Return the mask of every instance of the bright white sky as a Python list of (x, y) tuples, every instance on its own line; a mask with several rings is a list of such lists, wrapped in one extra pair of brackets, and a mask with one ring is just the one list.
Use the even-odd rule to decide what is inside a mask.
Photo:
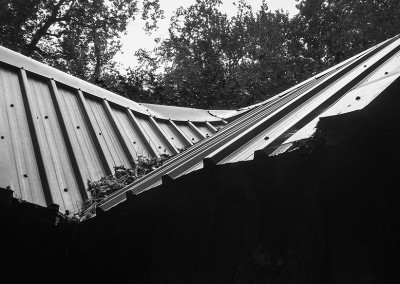
[[(166, 38), (168, 34), (169, 21), (175, 10), (179, 7), (187, 7), (195, 3), (195, 0), (160, 0), (161, 9), (164, 10), (165, 19), (158, 22), (159, 29), (150, 36), (146, 34), (143, 29), (145, 23), (140, 19), (140, 15), (138, 15), (135, 21), (128, 26), (127, 35), (122, 35), (122, 49), (120, 53), (116, 55), (115, 60), (120, 63), (122, 68), (127, 68), (130, 66), (134, 67), (137, 63), (133, 53), (141, 48), (148, 50), (152, 50), (156, 45), (154, 41), (155, 38)], [(273, 11), (278, 9), (282, 9), (288, 12), (290, 16), (294, 16), (299, 11), (294, 7), (297, 3), (296, 0), (266, 0), (269, 9)], [(223, 0), (223, 4), (221, 7), (221, 11), (225, 13), (229, 16), (233, 16), (236, 12), (236, 8), (233, 4), (234, 0)], [(254, 11), (258, 10), (263, 0), (247, 0), (247, 3), (251, 4)]]

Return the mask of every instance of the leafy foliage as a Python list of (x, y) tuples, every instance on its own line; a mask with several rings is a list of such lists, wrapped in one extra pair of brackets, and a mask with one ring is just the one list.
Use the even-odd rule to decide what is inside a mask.
[(186, 9), (180, 7), (171, 19), (168, 38), (158, 41), (158, 45), (153, 51), (139, 50), (136, 54), (140, 65), (121, 73), (112, 58), (120, 48), (119, 35), (126, 31), (127, 24), (141, 11), (141, 17), (148, 22), (145, 28), (148, 33), (157, 28), (157, 20), (164, 17), (158, 0), (144, 0), (142, 9), (138, 7), (139, 0), (0, 0), (0, 44), (21, 52), (136, 101), (203, 108), (236, 108), (259, 102), (365, 49), (399, 33), (400, 28), (400, 1), (394, 0), (298, 0), (299, 14), (291, 18), (282, 11), (269, 11), (265, 0), (255, 11), (243, 0), (236, 0), (237, 14), (231, 18), (220, 11), (221, 0), (198, 0)]
[[(0, 43), (5, 46), (79, 77), (94, 82), (102, 81), (102, 75), (109, 70), (115, 69), (116, 64), (112, 59), (121, 46), (119, 38), (121, 33), (125, 32), (128, 24), (139, 11), (137, 0), (60, 0), (56, 1), (50, 0), (0, 0)], [(145, 0), (142, 13), (143, 18), (148, 19), (150, 12), (152, 21), (155, 22), (163, 15), (158, 4), (158, 0), (150, 1)], [(150, 25), (149, 30), (155, 27)]]
[(80, 213), (68, 217), (70, 221), (80, 221), (89, 218), (95, 214), (95, 210), (99, 204), (100, 204), (109, 196), (113, 193), (121, 189), (139, 179), (159, 167), (163, 165), (164, 162), (170, 158), (168, 155), (164, 154), (159, 158), (150, 159), (144, 158), (140, 158), (136, 163), (134, 168), (127, 168), (124, 166), (118, 166), (114, 167), (115, 174), (104, 177), (97, 181), (88, 181), (88, 190), (90, 193), (91, 197), (84, 205)]

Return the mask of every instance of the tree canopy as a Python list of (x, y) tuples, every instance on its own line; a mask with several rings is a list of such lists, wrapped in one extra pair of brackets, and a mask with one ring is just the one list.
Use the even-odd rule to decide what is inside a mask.
[[(104, 70), (115, 68), (115, 63), (112, 59), (119, 49), (121, 44), (119, 40), (121, 33), (125, 32), (128, 24), (140, 10), (137, 0), (60, 0), (56, 1), (50, 0), (0, 0), (0, 43), (4, 46), (87, 80), (92, 81), (100, 79)], [(156, 22), (157, 18), (161, 16), (158, 1), (145, 0), (143, 4), (142, 17), (148, 19), (149, 11), (152, 11), (152, 21)], [(149, 25), (149, 30), (155, 26)]]
[(120, 34), (126, 31), (127, 24), (141, 12), (141, 17), (147, 21), (146, 28), (149, 32), (157, 27), (157, 21), (163, 14), (158, 0), (145, 0), (140, 8), (138, 0), (0, 0), (0, 44), (109, 89), (136, 101), (205, 108), (236, 108), (259, 102), (301, 81), (382, 41), (399, 33), (400, 28), (400, 2), (396, 0), (298, 0), (298, 14), (291, 18), (284, 11), (269, 11), (266, 1), (253, 10), (244, 0), (236, 0), (237, 14), (230, 17), (220, 11), (221, 0), (198, 0), (186, 9), (180, 7), (171, 18), (168, 37), (158, 43), (153, 51), (139, 50), (136, 54), (140, 65), (121, 73), (112, 58), (120, 48)]

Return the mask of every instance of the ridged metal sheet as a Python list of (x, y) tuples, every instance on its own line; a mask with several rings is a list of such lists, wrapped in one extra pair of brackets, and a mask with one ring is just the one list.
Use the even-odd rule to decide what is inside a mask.
[[(291, 148), (293, 142), (310, 137), (314, 132), (316, 124), (321, 116), (338, 115), (342, 113), (361, 109), (382, 93), (387, 87), (400, 77), (399, 63), (400, 41), (398, 35), (353, 57), (277, 95), (260, 104), (250, 107), (247, 112), (221, 129), (211, 137), (200, 141), (190, 148), (169, 160), (166, 164), (137, 181), (111, 196), (101, 207), (106, 210), (125, 200), (127, 190), (137, 194), (160, 184), (162, 177), (168, 175), (167, 181), (202, 168), (212, 171), (215, 165), (253, 159), (255, 151), (262, 150), (268, 155), (275, 155), (283, 153)], [(196, 130), (204, 132), (206, 125), (197, 126), (195, 121), (192, 126), (184, 121), (175, 123), (190, 139), (198, 139)], [(219, 112), (220, 116), (225, 112)], [(225, 122), (221, 121), (220, 126)]]
[[(0, 152), (1, 158), (0, 169), (0, 184), (3, 188), (10, 186), (15, 192), (17, 196), (34, 203), (45, 206), (45, 199), (39, 174), (39, 170), (36, 162), (33, 144), (30, 136), (27, 116), (23, 100), (17, 72), (14, 70), (0, 66), (0, 105), (1, 109), (0, 122)], [(35, 190), (36, 187), (41, 190)]]
[[(42, 206), (59, 206), (61, 212), (77, 213), (90, 196), (87, 190), (87, 180), (96, 181), (103, 177), (113, 173), (114, 166), (132, 167), (139, 158), (159, 158), (164, 154), (172, 156), (195, 144), (186, 136), (185, 131), (195, 137), (197, 142), (206, 137), (202, 134), (207, 128), (224, 127), (226, 122), (205, 110), (155, 105), (143, 105), (126, 99), (4, 48), (0, 48), (0, 187), (12, 189), (18, 198)], [(238, 116), (246, 111), (230, 111), (231, 116)], [(175, 123), (184, 123), (183, 129)]]

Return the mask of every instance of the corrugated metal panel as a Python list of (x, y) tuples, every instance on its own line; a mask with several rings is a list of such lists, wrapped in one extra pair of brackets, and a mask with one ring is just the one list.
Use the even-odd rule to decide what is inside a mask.
[[(78, 212), (89, 196), (87, 189), (87, 180), (95, 181), (105, 176), (113, 173), (113, 167), (123, 165), (130, 168), (139, 158), (156, 158), (163, 154), (174, 155), (193, 144), (174, 122), (196, 123), (195, 129), (207, 127), (207, 121), (221, 125), (225, 125), (222, 118), (215, 117), (206, 110), (150, 105), (143, 106), (71, 76), (4, 48), (0, 47), (0, 160), (0, 187), (10, 187), (18, 197), (25, 201), (44, 206), (59, 205), (61, 212)], [(246, 111), (235, 112), (231, 115), (237, 116)], [(205, 138), (200, 135), (196, 141)]]
[(92, 118), (94, 124), (93, 126), (104, 151), (107, 158), (113, 166), (119, 166), (123, 165), (127, 167), (131, 166), (129, 161), (125, 154), (123, 149), (112, 126), (102, 105), (102, 102), (96, 100), (90, 99), (86, 99), (89, 107), (89, 114)]
[(203, 139), (203, 138), (198, 135), (189, 125), (188, 122), (176, 122), (176, 124), (178, 127), (191, 142), (192, 140), (192, 143), (196, 143)]
[(150, 120), (150, 118), (139, 116), (137, 116), (137, 119), (140, 124), (143, 128), (145, 132), (145, 135), (147, 135), (149, 143), (153, 146), (155, 150), (159, 155), (164, 154), (172, 155), (172, 151), (159, 135)]
[(92, 181), (97, 180), (106, 175), (106, 173), (102, 165), (100, 157), (96, 150), (96, 147), (90, 133), (90, 131), (82, 109), (80, 106), (77, 92), (64, 87), (59, 87), (58, 91), (60, 95), (60, 104), (62, 116), (70, 119), (65, 119), (67, 131), (69, 134), (73, 151), (76, 155), (79, 166), (83, 172), (83, 180), (90, 180)]
[(156, 120), (159, 125), (164, 132), (167, 138), (171, 140), (171, 141), (175, 146), (175, 147), (181, 151), (192, 145), (190, 142), (185, 139), (184, 134), (178, 131), (180, 129), (175, 129), (171, 122), (169, 121)]
[[(175, 178), (202, 167), (213, 169), (213, 164), (232, 162), (253, 159), (254, 151), (261, 150), (273, 155), (285, 152), (290, 148), (291, 143), (287, 142), (290, 137), (294, 137), (311, 123), (337, 106), (344, 104), (348, 99), (368, 103), (399, 77), (398, 66), (398, 54), (400, 50), (400, 41), (397, 36), (362, 53), (304, 82), (299, 84), (253, 108), (218, 132), (212, 137), (199, 142), (194, 146), (170, 160), (163, 166), (119, 192), (114, 194), (102, 205), (102, 209), (107, 209), (125, 200), (125, 192), (130, 190), (138, 194), (160, 183), (161, 177), (167, 175), (171, 178)], [(190, 123), (178, 122), (178, 127), (191, 139), (196, 138), (196, 130), (203, 129), (193, 124), (190, 128)], [(370, 101), (362, 99), (361, 89), (367, 94)], [(358, 107), (362, 107), (366, 104), (358, 104)], [(358, 95), (354, 98), (356, 91)], [(215, 123), (210, 123), (215, 127)], [(222, 125), (222, 121), (218, 123)]]
[(147, 148), (149, 148), (132, 125), (126, 112), (118, 109), (113, 109), (115, 114), (118, 127), (121, 131), (126, 142), (131, 152), (136, 160), (140, 158), (152, 158), (151, 151)]
[(1, 168), (0, 175), (1, 178), (0, 183), (4, 188), (8, 186), (13, 189), (16, 195), (27, 201), (44, 206), (46, 206), (45, 199), (39, 172), (29, 128), (28, 121), (18, 77), (17, 70), (6, 68), (0, 65), (0, 98), (1, 102), (0, 141)]

